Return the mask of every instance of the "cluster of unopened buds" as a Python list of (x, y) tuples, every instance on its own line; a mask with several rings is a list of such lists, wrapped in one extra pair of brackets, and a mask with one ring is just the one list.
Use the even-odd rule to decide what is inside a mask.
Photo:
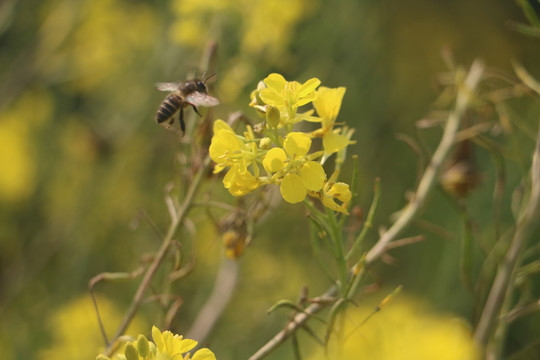
[[(281, 75), (274, 73), (265, 78), (252, 93), (250, 104), (264, 120), (253, 127), (249, 126), (242, 134), (237, 134), (224, 120), (217, 120), (214, 124), (214, 133), (209, 150), (211, 159), (216, 163), (214, 170), (216, 174), (228, 168), (223, 180), (224, 185), (233, 196), (243, 196), (263, 186), (277, 185), (284, 200), (290, 203), (303, 202), (307, 196), (319, 199), (326, 208), (346, 214), (352, 195), (348, 184), (337, 181), (339, 174), (339, 165), (328, 177), (323, 166), (325, 162), (330, 156), (337, 154), (336, 164), (340, 165), (348, 145), (352, 144), (351, 137), (354, 130), (340, 125), (336, 121), (345, 91), (344, 87), (335, 88), (319, 87), (321, 81), (315, 77), (302, 84), (295, 81), (288, 81)], [(318, 129), (304, 133), (296, 129), (302, 121), (321, 124)], [(314, 108), (305, 112), (299, 112), (299, 108), (311, 103)], [(313, 140), (320, 141), (319, 150), (312, 151)]]

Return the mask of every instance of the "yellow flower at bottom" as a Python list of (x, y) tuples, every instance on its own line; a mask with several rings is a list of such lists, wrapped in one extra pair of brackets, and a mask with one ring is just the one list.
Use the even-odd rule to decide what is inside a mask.
[(182, 358), (182, 354), (186, 353), (192, 349), (197, 345), (197, 341), (189, 339), (185, 339), (180, 335), (173, 334), (169, 331), (165, 331), (161, 332), (157, 327), (153, 326), (152, 331), (152, 336), (157, 348), (157, 354), (156, 359), (161, 360), (178, 360), (182, 359), (203, 360), (216, 360), (215, 355), (208, 349), (204, 348), (196, 351), (192, 358), (188, 354)]

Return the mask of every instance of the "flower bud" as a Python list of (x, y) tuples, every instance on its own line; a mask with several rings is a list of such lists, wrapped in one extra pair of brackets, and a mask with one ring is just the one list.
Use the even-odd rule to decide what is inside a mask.
[(149, 343), (145, 336), (143, 335), (139, 335), (137, 339), (137, 349), (139, 354), (144, 358), (148, 354), (149, 350)]
[(278, 108), (275, 106), (271, 105), (267, 107), (266, 116), (266, 120), (269, 125), (274, 128), (278, 126), (280, 122), (280, 112)]
[(263, 137), (260, 142), (259, 147), (264, 150), (269, 150), (272, 146), (272, 141), (267, 137)]
[(139, 355), (135, 347), (131, 343), (127, 345), (126, 344), (125, 353), (126, 360), (139, 360)]

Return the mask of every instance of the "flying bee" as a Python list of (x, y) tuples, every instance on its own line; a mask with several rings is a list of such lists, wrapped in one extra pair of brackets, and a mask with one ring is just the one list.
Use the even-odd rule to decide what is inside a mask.
[(220, 101), (216, 98), (208, 95), (208, 88), (205, 82), (216, 74), (214, 74), (202, 79), (194, 79), (182, 82), (164, 83), (156, 83), (157, 88), (161, 91), (169, 91), (171, 92), (163, 101), (157, 111), (155, 119), (157, 123), (168, 121), (169, 125), (173, 125), (175, 113), (179, 112), (179, 121), (182, 132), (185, 133), (185, 125), (183, 117), (183, 111), (186, 106), (191, 106), (198, 115), (201, 116), (196, 106), (202, 106), (209, 107), (218, 105)]

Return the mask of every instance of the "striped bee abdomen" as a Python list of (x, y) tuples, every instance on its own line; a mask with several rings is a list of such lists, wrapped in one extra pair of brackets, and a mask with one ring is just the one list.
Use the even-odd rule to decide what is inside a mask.
[(181, 97), (175, 93), (172, 93), (167, 96), (158, 109), (156, 116), (156, 122), (161, 123), (168, 120), (180, 109), (183, 104), (183, 101)]

